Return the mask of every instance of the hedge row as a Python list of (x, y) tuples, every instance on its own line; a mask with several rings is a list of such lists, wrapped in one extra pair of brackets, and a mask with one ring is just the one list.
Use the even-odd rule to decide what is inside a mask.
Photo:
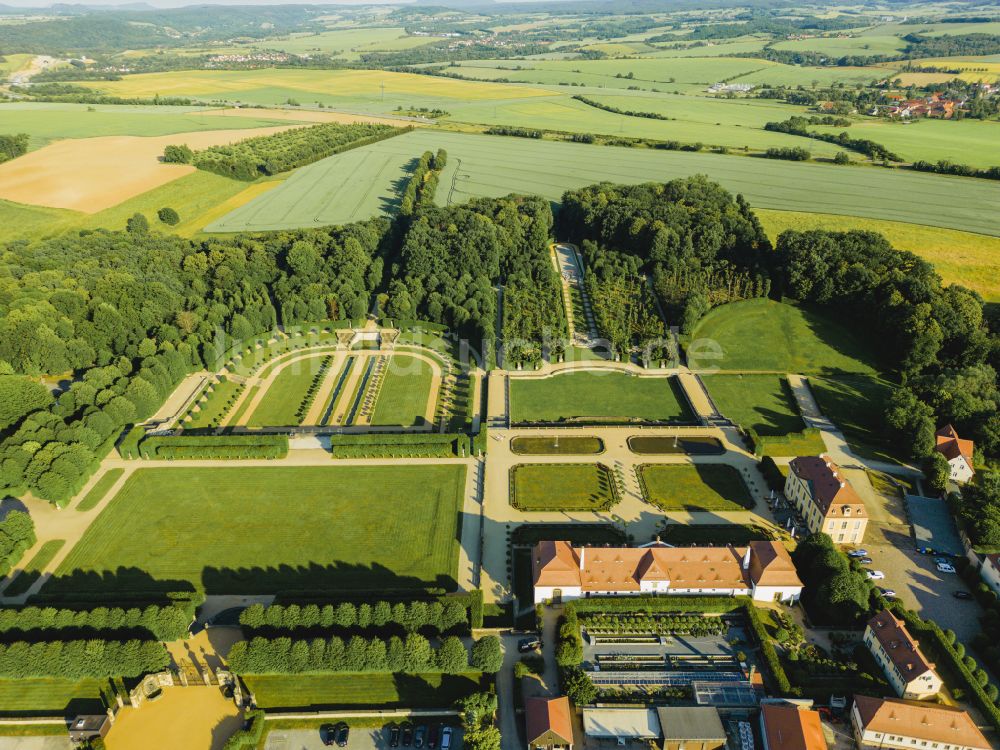
[(733, 597), (671, 596), (660, 596), (596, 597), (574, 601), (573, 605), (578, 613), (673, 613), (696, 612), (719, 614), (731, 613), (748, 605), (749, 599), (745, 597)]
[(77, 610), (32, 606), (21, 608), (0, 608), (0, 633), (11, 631), (56, 630), (67, 628), (89, 628), (99, 631), (108, 631), (145, 628), (157, 640), (170, 641), (185, 637), (189, 631), (189, 626), (193, 619), (195, 606), (192, 601), (183, 605), (166, 606), (150, 605), (144, 608), (98, 607), (93, 609)]
[(139, 444), (140, 455), (146, 459), (211, 459), (282, 458), (286, 456), (288, 451), (288, 436), (283, 434), (261, 434), (257, 435), (201, 435), (155, 436), (147, 438)]
[(983, 685), (978, 682), (969, 668), (937, 624), (932, 621), (924, 621), (915, 613), (901, 606), (895, 606), (894, 610), (899, 617), (904, 620), (912, 635), (920, 641), (922, 647), (944, 674), (945, 682), (952, 688), (956, 687), (955, 682), (960, 681), (962, 687), (969, 695), (976, 706), (993, 726), (1000, 732), (1000, 710), (988, 696)]
[(131, 640), (127, 641), (75, 640), (31, 643), (21, 641), (0, 646), (0, 676), (6, 678), (55, 677), (74, 679), (111, 677), (115, 676), (134, 677), (164, 669), (170, 664), (170, 657), (164, 645), (158, 641)]
[(461, 455), (462, 450), (468, 451), (468, 438), (464, 435), (453, 433), (442, 434), (430, 433), (414, 433), (398, 434), (375, 433), (356, 435), (331, 435), (331, 452), (333, 458), (375, 458), (398, 457), (455, 457)]
[(254, 709), (246, 713), (244, 727), (231, 736), (223, 746), (223, 750), (251, 750), (257, 747), (263, 735), (265, 723), (265, 711), (258, 709)]
[(761, 653), (775, 682), (779, 695), (788, 696), (792, 694), (793, 690), (788, 677), (781, 663), (770, 637), (761, 621), (756, 607), (750, 602), (745, 602), (743, 606), (751, 629), (760, 645)]
[(357, 673), (405, 673), (412, 674), (430, 672), (457, 674), (469, 671), (468, 652), (459, 638), (450, 636), (443, 639), (436, 650), (425, 637), (411, 632), (405, 639), (394, 636), (386, 640), (376, 638), (368, 639), (358, 636), (345, 640), (338, 637), (294, 640), (286, 637), (271, 639), (260, 637), (234, 644), (226, 658), (230, 668), (238, 674), (285, 674), (342, 672)]
[(397, 602), (377, 601), (372, 603), (364, 602), (357, 605), (350, 602), (323, 605), (313, 604), (302, 606), (294, 604), (265, 606), (260, 604), (254, 604), (242, 611), (239, 618), (240, 624), (249, 628), (293, 629), (300, 628), (382, 628), (388, 626), (398, 626), (409, 632), (416, 632), (428, 628), (437, 632), (447, 632), (459, 627), (466, 629), (468, 625), (467, 604), (459, 599), (455, 598), (440, 602), (413, 601), (409, 602)]

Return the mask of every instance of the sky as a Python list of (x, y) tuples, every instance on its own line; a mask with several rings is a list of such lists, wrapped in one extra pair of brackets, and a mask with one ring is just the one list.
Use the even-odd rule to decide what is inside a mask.
[(173, 8), (194, 5), (297, 5), (307, 4), (328, 5), (396, 5), (405, 4), (415, 0), (94, 0), (90, 2), (55, 2), (51, 0), (0, 0), (0, 4), (8, 7), (37, 9), (50, 7), (55, 4), (64, 5), (75, 5), (108, 7), (134, 4), (138, 2), (158, 8)]

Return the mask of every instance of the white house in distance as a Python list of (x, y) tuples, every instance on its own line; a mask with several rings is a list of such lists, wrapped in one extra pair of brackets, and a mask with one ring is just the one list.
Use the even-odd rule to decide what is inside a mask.
[(574, 547), (567, 541), (543, 541), (536, 545), (532, 554), (534, 598), (536, 604), (551, 600), (573, 600), (592, 596), (648, 594), (750, 596), (759, 601), (797, 602), (803, 587), (790, 557), (783, 546), (775, 542), (751, 541), (748, 547), (672, 547), (658, 541), (638, 548), (616, 547)]
[(953, 426), (949, 424), (941, 428), (935, 433), (936, 439), (935, 449), (947, 459), (950, 469), (950, 478), (957, 483), (968, 483), (974, 475), (973, 461), (974, 449), (974, 442), (970, 440), (964, 440), (959, 437)]
[(857, 746), (863, 750), (877, 749), (892, 750), (918, 748), (922, 750), (990, 750), (991, 746), (966, 711), (931, 703), (877, 698), (857, 695), (851, 711), (851, 719)]
[(991, 553), (984, 556), (980, 571), (980, 575), (983, 581), (996, 593), (1000, 596), (1000, 554)]
[(869, 620), (864, 633), (864, 642), (875, 658), (898, 695), (903, 698), (917, 700), (932, 698), (940, 692), (944, 683), (934, 669), (934, 664), (929, 662), (919, 648), (919, 643), (910, 635), (903, 622), (898, 619), (886, 608)]
[(868, 523), (868, 513), (862, 501), (830, 457), (824, 454), (819, 456), (805, 456), (792, 459), (784, 489), (785, 496), (798, 510), (811, 533), (826, 533), (838, 544), (859, 544), (862, 540)]

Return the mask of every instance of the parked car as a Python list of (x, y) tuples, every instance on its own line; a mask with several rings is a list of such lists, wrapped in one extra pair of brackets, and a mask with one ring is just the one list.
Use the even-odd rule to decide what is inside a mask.
[(869, 580), (882, 580), (885, 578), (885, 574), (879, 570), (866, 570), (865, 572)]
[(860, 564), (864, 565), (868, 565), (873, 563), (873, 559), (869, 557), (859, 557), (861, 558), (857, 558), (857, 560)]
[(349, 735), (349, 727), (345, 722), (340, 722), (336, 728), (336, 743), (338, 747), (345, 747), (348, 745)]
[(880, 588), (879, 590), (884, 597), (889, 598), (895, 598), (896, 594), (895, 590), (887, 588)]
[(440, 729), (439, 725), (434, 724), (430, 726), (428, 734), (428, 743), (427, 743), (429, 750), (436, 750), (438, 745)]
[(450, 750), (452, 741), (453, 729), (449, 726), (444, 726), (441, 731), (440, 750)]
[(427, 727), (424, 725), (420, 725), (415, 728), (413, 746), (418, 749), (424, 747), (426, 741), (427, 731)]
[(396, 748), (399, 746), (400, 738), (400, 734), (401, 734), (399, 725), (395, 724), (389, 724), (389, 748)]
[(522, 638), (518, 643), (518, 649), (520, 653), (527, 653), (540, 649), (542, 644), (540, 638), (536, 637)]
[(956, 571), (955, 567), (949, 563), (937, 563), (936, 568), (939, 572), (952, 574), (957, 572)]
[(864, 549), (855, 549), (847, 552), (848, 557), (857, 558), (865, 557), (869, 555), (868, 551)]
[(965, 600), (969, 600), (973, 599), (973, 595), (967, 591), (961, 590), (957, 590), (952, 592), (952, 596), (957, 599)]
[(937, 564), (952, 564), (953, 560), (949, 557), (939, 556), (934, 558), (934, 562)]
[(405, 722), (402, 726), (402, 736), (401, 741), (403, 747), (411, 747), (413, 740), (413, 727), (411, 723)]
[(325, 746), (331, 746), (335, 744), (336, 740), (336, 727), (332, 724), (323, 724), (320, 729), (320, 736)]

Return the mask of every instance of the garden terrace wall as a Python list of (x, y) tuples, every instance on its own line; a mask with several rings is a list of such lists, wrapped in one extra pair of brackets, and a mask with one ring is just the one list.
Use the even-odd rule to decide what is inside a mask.
[(286, 457), (288, 450), (288, 436), (283, 434), (263, 434), (259, 435), (201, 435), (155, 436), (147, 438), (140, 443), (139, 450), (141, 457), (145, 459), (229, 459), (233, 460), (246, 459), (274, 459)]
[(779, 450), (781, 446), (788, 446), (800, 441), (821, 439), (821, 432), (818, 428), (808, 427), (799, 432), (779, 436), (773, 435), (760, 435), (753, 427), (746, 427), (745, 432), (755, 456), (760, 457), (766, 454), (773, 455), (789, 455), (787, 451), (783, 453)]

